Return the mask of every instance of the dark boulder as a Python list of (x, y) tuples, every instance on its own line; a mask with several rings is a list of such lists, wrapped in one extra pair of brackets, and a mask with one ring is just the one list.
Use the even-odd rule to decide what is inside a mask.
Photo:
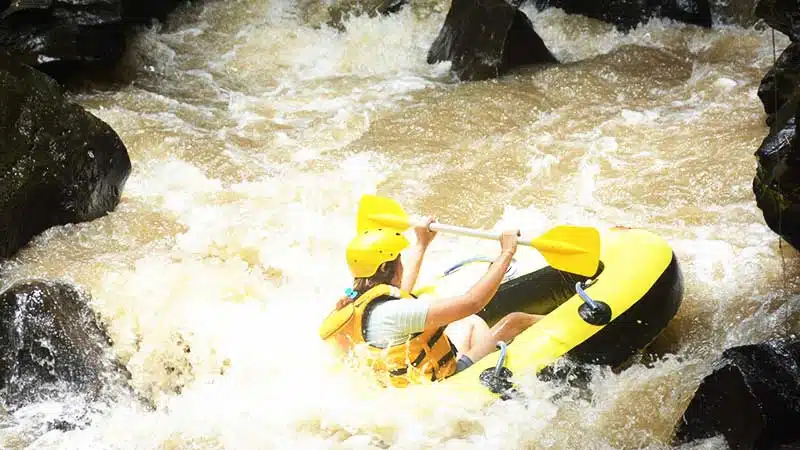
[(800, 6), (796, 0), (758, 0), (754, 10), (755, 16), (762, 19), (771, 27), (787, 36), (795, 43), (800, 35)]
[(797, 41), (800, 31), (800, 4), (795, 0), (759, 0), (754, 13), (775, 29), (787, 35), (792, 41), (763, 79), (757, 92), (767, 114), (766, 121), (771, 127), (770, 132), (756, 152), (758, 166), (753, 182), (753, 189), (758, 206), (762, 211), (767, 225), (796, 249), (800, 249), (800, 169), (800, 155), (798, 151), (797, 115), (800, 98), (800, 50)]
[(785, 49), (777, 60), (775, 65), (770, 69), (761, 81), (758, 91), (758, 95), (764, 106), (767, 116), (766, 123), (771, 126), (774, 122), (776, 112), (791, 98), (797, 95), (800, 84), (800, 45), (793, 42)]
[(120, 60), (125, 51), (128, 32), (136, 25), (147, 23), (153, 19), (162, 19), (181, 2), (173, 0), (162, 1), (126, 0), (0, 0), (0, 48), (4, 48), (14, 57), (63, 81), (76, 72), (99, 68), (111, 68)]
[(753, 189), (758, 207), (762, 210), (765, 221), (768, 226), (796, 249), (800, 249), (800, 153), (797, 148), (797, 105), (800, 97), (794, 97), (781, 108), (776, 120), (776, 124), (755, 153), (758, 163), (753, 183)]
[(676, 428), (675, 443), (680, 444), (723, 434), (731, 449), (763, 449), (798, 448), (791, 445), (800, 441), (800, 341), (790, 342), (772, 341), (755, 345), (749, 345), (728, 349), (723, 353), (720, 367), (704, 379)]
[(127, 387), (128, 373), (110, 354), (109, 339), (81, 294), (69, 285), (39, 281), (30, 281), (13, 285), (0, 294), (0, 393), (7, 407), (13, 409), (41, 399), (51, 399), (69, 393), (80, 393), (87, 396), (89, 401), (99, 400), (106, 394), (117, 392), (130, 392)]
[(534, 0), (534, 4), (541, 10), (550, 7), (559, 8), (570, 14), (577, 14), (614, 24), (620, 31), (626, 31), (636, 27), (640, 23), (646, 22), (651, 18), (666, 18), (690, 24), (706, 27), (711, 27), (712, 23), (711, 9), (708, 0)]
[(442, 61), (451, 61), (451, 69), (461, 81), (472, 81), (498, 77), (517, 67), (535, 64), (558, 62), (535, 31), (531, 22), (525, 14), (518, 10), (517, 5), (512, 5), (502, 0), (453, 0), (443, 26), (428, 53), (427, 62), (431, 64)]
[(10, 256), (37, 234), (53, 226), (91, 220), (102, 216), (116, 207), (131, 168), (131, 163), (125, 146), (116, 133), (105, 123), (81, 107), (66, 100), (53, 80), (28, 66), (13, 63), (7, 58), (0, 57), (0, 161), (0, 258)]

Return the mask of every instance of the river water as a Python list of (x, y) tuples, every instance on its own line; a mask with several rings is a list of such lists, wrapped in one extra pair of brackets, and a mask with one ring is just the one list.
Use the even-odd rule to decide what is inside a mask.
[[(624, 35), (599, 22), (553, 10), (522, 8), (562, 65), (522, 70), (498, 80), (459, 84), (448, 78), (448, 64), (427, 65), (426, 54), (444, 19), (450, 2), (417, 3), (390, 17), (358, 17), (345, 21), (343, 32), (323, 25), (325, 8), (319, 4), (256, 0), (207, 3), (178, 13), (166, 27), (148, 31), (139, 38), (124, 67), (134, 81), (113, 89), (98, 88), (72, 96), (121, 134), (134, 165), (118, 209), (101, 220), (49, 229), (3, 267), (4, 284), (29, 277), (64, 278), (85, 290), (113, 340), (113, 352), (129, 367), (135, 389), (156, 406), (152, 411), (125, 396), (91, 405), (91, 426), (71, 431), (47, 431), (47, 423), (81, 409), (80, 396), (0, 413), (0, 448), (63, 449), (476, 448), (668, 448), (672, 429), (702, 379), (723, 349), (797, 331), (799, 257), (766, 227), (750, 190), (756, 164), (753, 154), (768, 131), (756, 87), (773, 60), (772, 34), (764, 29), (718, 24), (712, 31), (656, 19)], [(644, 227), (661, 235), (673, 246), (685, 276), (685, 296), (679, 313), (641, 362), (619, 372), (596, 370), (586, 391), (526, 377), (529, 408), (510, 402), (480, 409), (366, 389), (359, 377), (336, 371), (333, 357), (317, 336), (317, 326), (350, 281), (343, 256), (354, 227), (357, 200), (366, 192), (393, 197), (413, 214), (431, 214), (448, 223), (487, 228), (517, 227), (532, 236), (558, 224)], [(429, 280), (461, 258), (496, 254), (496, 243), (439, 235), (430, 250), (420, 278)], [(724, 440), (713, 438), (684, 448), (725, 449)], [(776, 34), (778, 55), (789, 41)], [(537, 258), (535, 250), (525, 248), (517, 256)]]

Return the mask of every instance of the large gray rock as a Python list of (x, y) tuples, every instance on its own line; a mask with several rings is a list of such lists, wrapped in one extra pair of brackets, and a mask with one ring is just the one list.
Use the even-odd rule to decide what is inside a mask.
[(771, 126), (770, 131), (755, 154), (759, 163), (753, 182), (753, 190), (758, 205), (768, 226), (796, 249), (800, 249), (800, 157), (797, 127), (798, 103), (800, 99), (800, 48), (796, 42), (800, 28), (800, 4), (795, 0), (759, 0), (755, 10), (756, 15), (779, 31), (788, 35), (793, 42), (784, 50), (774, 66), (767, 73), (760, 84), (758, 93), (767, 115), (766, 122)]
[(102, 216), (116, 207), (131, 168), (130, 160), (125, 146), (116, 133), (105, 123), (79, 106), (69, 102), (64, 98), (55, 82), (30, 67), (14, 63), (0, 53), (0, 158), (0, 258), (10, 256), (37, 234), (53, 226), (91, 220)]
[(792, 42), (781, 54), (774, 65), (763, 78), (758, 89), (758, 94), (767, 115), (766, 122), (770, 126), (774, 123), (776, 111), (780, 110), (797, 91), (800, 86), (800, 44)]
[(771, 27), (787, 36), (795, 43), (800, 35), (800, 10), (797, 0), (758, 0), (754, 11), (756, 16), (762, 19)]
[(461, 81), (472, 81), (498, 77), (517, 67), (528, 65), (546, 63), (557, 63), (556, 59), (546, 47), (543, 41), (534, 30), (532, 24), (525, 14), (517, 9), (518, 4), (513, 5), (501, 0), (452, 0), (451, 7), (446, 17), (445, 22), (428, 53), (427, 62), (431, 64), (442, 61), (451, 61), (451, 69)]
[(800, 342), (783, 342), (773, 341), (754, 345), (749, 345), (728, 349), (723, 353), (719, 368), (704, 379), (676, 427), (675, 443), (680, 444), (720, 435), (724, 436), (730, 448), (751, 450), (790, 448), (796, 448), (800, 441), (800, 348)]
[(7, 407), (14, 409), (39, 400), (57, 397), (67, 393), (80, 393), (86, 395), (91, 403), (120, 388), (126, 391), (129, 375), (126, 369), (111, 356), (109, 339), (81, 294), (69, 285), (39, 281), (31, 281), (14, 285), (0, 293), (0, 393)]
[(639, 24), (647, 21), (651, 18), (665, 18), (705, 27), (711, 27), (712, 21), (710, 6), (708, 0), (533, 0), (538, 9), (553, 7), (563, 9), (566, 13), (582, 15), (614, 24), (618, 29), (625, 31), (635, 27)]
[(178, 0), (46, 0), (0, 0), (0, 48), (4, 48), (14, 57), (61, 80), (67, 79), (76, 72), (92, 68), (111, 68), (121, 59), (126, 47), (127, 34), (134, 26), (148, 22), (152, 19), (164, 20), (167, 14), (182, 2)]
[(768, 226), (796, 249), (800, 249), (800, 152), (798, 152), (797, 129), (798, 97), (795, 96), (783, 106), (777, 116), (776, 122), (772, 130), (755, 153), (758, 165), (753, 182), (753, 189), (758, 207), (762, 210), (765, 221)]

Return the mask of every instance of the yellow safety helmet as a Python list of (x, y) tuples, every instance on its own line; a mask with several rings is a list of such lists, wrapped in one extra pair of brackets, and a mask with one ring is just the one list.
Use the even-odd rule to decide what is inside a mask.
[(359, 278), (370, 277), (376, 273), (381, 264), (395, 259), (404, 248), (408, 247), (409, 242), (399, 230), (383, 228), (367, 230), (362, 232), (352, 239), (347, 248), (346, 254), (347, 262), (354, 277)]

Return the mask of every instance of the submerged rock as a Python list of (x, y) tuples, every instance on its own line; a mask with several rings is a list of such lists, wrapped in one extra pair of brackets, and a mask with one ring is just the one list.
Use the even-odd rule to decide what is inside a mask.
[(110, 343), (105, 332), (97, 322), (94, 315), (81, 294), (67, 284), (31, 281), (14, 285), (0, 294), (0, 394), (8, 407), (13, 409), (41, 399), (50, 399), (68, 393), (82, 393), (91, 401), (99, 399), (105, 394), (121, 388), (126, 389), (129, 373), (109, 355)]
[(116, 207), (131, 168), (131, 163), (125, 146), (116, 133), (105, 123), (81, 107), (66, 100), (53, 80), (27, 66), (13, 63), (7, 58), (0, 57), (0, 161), (0, 258), (10, 256), (37, 234), (53, 226), (91, 220), (102, 216)]
[(351, 16), (367, 15), (369, 17), (375, 17), (379, 15), (386, 15), (396, 13), (408, 4), (408, 0), (360, 0), (356, 1), (348, 0), (334, 2), (328, 9), (329, 20), (327, 22), (328, 25), (341, 31), (345, 30), (344, 21)]
[(715, 24), (726, 25), (737, 25), (747, 29), (759, 21), (754, 12), (754, 10), (757, 0), (727, 0), (721, 1), (717, 0), (710, 2), (711, 11)]
[(708, 0), (534, 0), (534, 4), (540, 9), (551, 7), (559, 8), (570, 14), (577, 14), (614, 24), (620, 31), (626, 31), (635, 27), (639, 24), (647, 21), (651, 18), (665, 18), (710, 28), (712, 24), (711, 10)]
[(0, 48), (4, 48), (14, 57), (59, 79), (64, 79), (70, 74), (92, 67), (111, 67), (120, 60), (126, 47), (127, 32), (134, 26), (155, 19), (164, 20), (167, 14), (182, 2), (175, 0), (23, 0), (0, 0)]
[(720, 367), (704, 379), (676, 428), (675, 443), (681, 444), (722, 434), (732, 449), (761, 449), (798, 448), (789, 445), (800, 442), (800, 353), (800, 341), (790, 342), (773, 341), (754, 345), (749, 345), (728, 349), (723, 353)]
[(531, 22), (517, 7), (502, 0), (453, 0), (443, 26), (428, 53), (427, 62), (431, 64), (442, 61), (452, 61), (451, 69), (461, 81), (481, 80), (500, 76), (517, 67), (534, 64), (558, 62), (535, 31)]

